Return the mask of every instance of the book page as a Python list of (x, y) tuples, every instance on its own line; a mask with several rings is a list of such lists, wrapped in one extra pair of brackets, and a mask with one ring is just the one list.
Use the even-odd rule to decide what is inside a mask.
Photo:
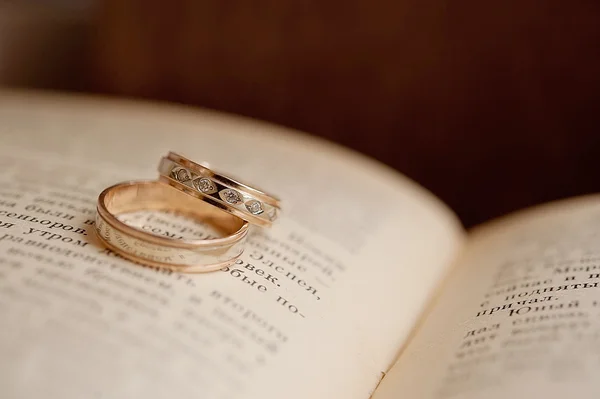
[[(329, 143), (263, 123), (201, 110), (74, 97), (8, 92), (0, 96), (0, 312), (0, 396), (8, 398), (163, 398), (167, 397), (238, 398), (368, 398), (460, 248), (464, 232), (451, 212), (430, 194), (407, 179), (381, 165)], [(129, 179), (156, 179), (158, 160), (171, 149), (281, 196), (284, 210), (271, 230), (253, 229), (245, 252), (235, 265), (214, 273), (191, 275), (146, 268), (121, 259), (101, 246), (92, 231), (96, 199), (102, 188)], [(191, 228), (181, 221), (149, 215), (133, 215), (140, 229), (176, 237), (189, 233)]]
[(421, 326), (375, 394), (374, 399), (407, 398), (437, 399), (564, 398), (596, 398), (600, 396), (599, 362), (600, 308), (600, 196), (589, 196), (542, 206), (483, 226), (471, 232), (465, 253)]

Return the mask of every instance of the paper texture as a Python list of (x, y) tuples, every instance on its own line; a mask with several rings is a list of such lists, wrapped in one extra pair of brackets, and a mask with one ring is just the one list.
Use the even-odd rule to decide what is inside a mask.
[(600, 303), (600, 196), (590, 196), (543, 206), (484, 226), (472, 232), (466, 251), (422, 326), (374, 395), (375, 399), (407, 398), (438, 399), (565, 398), (597, 398), (600, 394), (600, 381), (597, 377)]
[[(455, 218), (440, 202), (410, 181), (377, 164), (335, 146), (265, 124), (204, 111), (128, 103), (7, 92), (0, 96), (0, 313), (4, 324), (0, 332), (0, 396), (9, 398), (164, 397), (238, 398), (367, 398), (395, 356), (433, 290), (462, 244), (463, 232)], [(155, 179), (158, 159), (172, 149), (280, 195), (283, 201), (283, 214), (271, 231), (255, 229), (240, 263), (229, 270), (201, 275), (183, 275), (144, 268), (106, 253), (94, 237), (92, 224), (97, 194), (106, 186), (129, 179)]]

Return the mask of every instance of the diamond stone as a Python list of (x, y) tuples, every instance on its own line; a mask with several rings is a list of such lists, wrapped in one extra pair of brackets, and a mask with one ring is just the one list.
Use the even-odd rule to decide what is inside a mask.
[(197, 190), (201, 191), (203, 193), (208, 194), (212, 194), (216, 192), (217, 191), (217, 187), (216, 186), (212, 180), (208, 178), (199, 178), (201, 179), (194, 180), (193, 183)]
[(242, 202), (242, 200), (241, 196), (237, 191), (230, 189), (225, 189), (221, 191), (220, 190), (219, 196), (225, 201), (231, 204), (238, 204)]
[(255, 215), (261, 214), (264, 211), (262, 207), (262, 203), (256, 200), (251, 200), (247, 202), (246, 201), (245, 205), (249, 212)]
[(184, 182), (190, 180), (190, 174), (187, 169), (182, 168), (178, 168), (180, 169), (174, 169), (171, 173), (172, 176), (177, 180), (181, 182)]

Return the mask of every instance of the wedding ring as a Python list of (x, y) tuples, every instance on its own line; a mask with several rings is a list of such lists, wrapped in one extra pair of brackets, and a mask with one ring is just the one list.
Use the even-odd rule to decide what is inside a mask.
[[(232, 264), (242, 253), (249, 226), (247, 222), (206, 203), (198, 200), (158, 181), (143, 182), (127, 182), (115, 185), (104, 190), (99, 196), (95, 226), (98, 237), (106, 246), (126, 259), (142, 264), (185, 272), (202, 272), (216, 270)], [(210, 225), (222, 233), (223, 237), (208, 239), (180, 239), (152, 234), (129, 225), (119, 219), (119, 215), (145, 210), (152, 211), (173, 211)]]
[(162, 158), (158, 166), (159, 180), (192, 196), (224, 210), (249, 222), (264, 227), (270, 227), (277, 216), (280, 209), (280, 203), (278, 198), (265, 192), (213, 171), (207, 166), (196, 163), (178, 154), (171, 152), (166, 156)]

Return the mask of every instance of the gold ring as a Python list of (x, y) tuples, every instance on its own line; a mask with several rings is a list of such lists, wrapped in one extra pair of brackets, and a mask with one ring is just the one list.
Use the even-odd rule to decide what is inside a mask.
[[(137, 181), (118, 184), (105, 189), (98, 198), (96, 221), (96, 232), (101, 241), (112, 250), (127, 259), (142, 264), (185, 272), (201, 272), (217, 270), (233, 263), (242, 254), (249, 227), (247, 222), (206, 203), (184, 194), (180, 191), (158, 181)], [(224, 237), (209, 239), (178, 239), (152, 234), (124, 223), (117, 216), (123, 214), (142, 210), (174, 211), (214, 226)]]
[(280, 200), (276, 197), (263, 191), (213, 171), (208, 167), (194, 162), (171, 151), (167, 156), (162, 158), (158, 166), (159, 180), (179, 190), (254, 224), (264, 227), (270, 227), (280, 211)]

